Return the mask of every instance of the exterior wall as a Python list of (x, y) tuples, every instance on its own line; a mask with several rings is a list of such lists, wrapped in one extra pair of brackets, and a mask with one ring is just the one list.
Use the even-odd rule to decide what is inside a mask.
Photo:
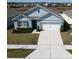
[(42, 21), (40, 22), (45, 21), (58, 21), (63, 22), (63, 20), (62, 20), (56, 16), (48, 14), (48, 15), (45, 16), (45, 17), (38, 19)]
[(39, 29), (42, 29), (42, 26), (40, 22), (38, 20), (37, 22), (37, 28), (39, 25)]
[(34, 17), (39, 17), (44, 15), (48, 13), (48, 12), (44, 10), (39, 8), (40, 9), (38, 9), (34, 12), (29, 15), (31, 17), (36, 16)]
[(29, 20), (29, 28), (32, 28), (32, 22), (33, 21)]

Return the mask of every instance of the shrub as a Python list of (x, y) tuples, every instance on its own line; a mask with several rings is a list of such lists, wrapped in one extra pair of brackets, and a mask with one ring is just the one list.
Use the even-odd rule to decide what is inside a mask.
[(36, 30), (38, 31), (42, 31), (42, 28), (41, 30), (39, 26), (38, 25)]
[(64, 26), (61, 26), (60, 31), (63, 32), (64, 32)]
[(30, 33), (34, 30), (31, 28), (17, 28), (17, 30), (13, 29), (13, 33)]

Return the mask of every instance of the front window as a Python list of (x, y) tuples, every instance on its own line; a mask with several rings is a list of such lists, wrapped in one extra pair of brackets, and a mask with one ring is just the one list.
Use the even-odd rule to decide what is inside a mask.
[(17, 24), (18, 22), (18, 27), (26, 27), (24, 28), (28, 27), (28, 21), (18, 21)]
[(20, 27), (22, 26), (22, 22), (20, 21), (17, 22), (19, 28)]

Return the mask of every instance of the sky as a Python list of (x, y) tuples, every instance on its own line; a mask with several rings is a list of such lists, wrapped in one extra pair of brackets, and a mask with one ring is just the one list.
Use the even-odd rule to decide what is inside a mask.
[(54, 2), (59, 3), (71, 3), (73, 1), (71, 0), (7, 0), (7, 2), (25, 2), (23, 3), (28, 2), (28, 3), (35, 2), (43, 2), (52, 3), (50, 2), (56, 3)]

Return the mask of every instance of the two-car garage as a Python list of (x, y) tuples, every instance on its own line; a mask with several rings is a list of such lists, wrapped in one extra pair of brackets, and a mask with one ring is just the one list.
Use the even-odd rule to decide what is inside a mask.
[(43, 31), (44, 30), (60, 30), (61, 25), (59, 24), (42, 24)]

